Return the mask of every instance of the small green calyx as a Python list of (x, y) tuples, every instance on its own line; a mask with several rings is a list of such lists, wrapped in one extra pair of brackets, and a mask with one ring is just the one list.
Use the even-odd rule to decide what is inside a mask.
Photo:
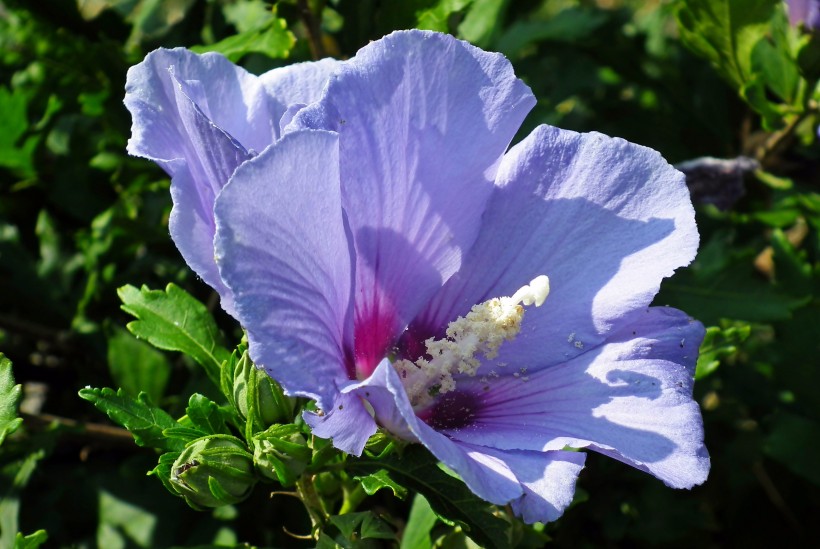
[(242, 417), (254, 423), (254, 431), (260, 431), (276, 423), (286, 423), (292, 421), (293, 407), (293, 400), (285, 396), (280, 386), (263, 371), (257, 369), (251, 360), (247, 351), (244, 351), (234, 366), (232, 394), (235, 405)]
[(198, 510), (237, 503), (247, 498), (257, 481), (253, 465), (253, 457), (240, 439), (227, 435), (211, 435), (191, 441), (174, 462), (171, 469), (170, 485), (177, 494), (183, 497), (190, 506)]
[(291, 424), (287, 425), (274, 425), (265, 431), (257, 434), (253, 439), (254, 453), (254, 460), (258, 473), (266, 479), (277, 482), (286, 487), (293, 486), (298, 478), (306, 468), (311, 459), (312, 453), (299, 429), (296, 425)]

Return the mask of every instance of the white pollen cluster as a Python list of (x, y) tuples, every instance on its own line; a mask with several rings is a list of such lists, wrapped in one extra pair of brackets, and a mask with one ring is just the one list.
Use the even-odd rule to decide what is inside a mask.
[(520, 331), (525, 306), (532, 305), (539, 307), (549, 294), (549, 281), (546, 275), (541, 275), (509, 297), (494, 298), (474, 306), (466, 316), (460, 317), (448, 325), (445, 339), (438, 340), (431, 338), (425, 341), (428, 358), (422, 357), (413, 362), (406, 360), (395, 361), (394, 366), (401, 378), (413, 407), (424, 407), (437, 395), (453, 391), (456, 385), (453, 375), (460, 374), (475, 376), (480, 365), (479, 354), (488, 359), (495, 358), (502, 343), (514, 339)]

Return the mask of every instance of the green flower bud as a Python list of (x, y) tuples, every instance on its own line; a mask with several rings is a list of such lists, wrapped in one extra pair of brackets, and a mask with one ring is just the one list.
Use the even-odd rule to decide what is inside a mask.
[(297, 426), (291, 425), (274, 425), (264, 432), (258, 434), (253, 438), (254, 452), (254, 462), (260, 475), (269, 480), (278, 482), (284, 486), (290, 486), (294, 484), (299, 475), (303, 472), (311, 458), (311, 452)]
[(285, 396), (280, 386), (263, 371), (256, 368), (246, 351), (236, 363), (233, 378), (233, 397), (235, 405), (243, 417), (253, 422), (256, 430), (262, 430), (273, 424), (292, 421), (293, 407), (293, 400)]
[(243, 443), (237, 438), (227, 435), (210, 435), (190, 442), (173, 464), (171, 471), (170, 486), (192, 507), (197, 510), (237, 503), (248, 497), (257, 481), (253, 466), (253, 458)]

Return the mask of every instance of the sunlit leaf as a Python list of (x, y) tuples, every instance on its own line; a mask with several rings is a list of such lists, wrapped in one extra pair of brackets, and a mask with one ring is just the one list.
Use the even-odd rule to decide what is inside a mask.
[(138, 318), (127, 325), (128, 329), (135, 335), (162, 349), (179, 351), (191, 357), (204, 368), (209, 378), (219, 387), (220, 383), (220, 365), (230, 357), (230, 353), (220, 345), (220, 335), (212, 316), (204, 306), (189, 294), (174, 284), (169, 284), (165, 291), (151, 290), (144, 286), (140, 289), (128, 285), (119, 289), (118, 293), (123, 303), (122, 309)]
[(92, 403), (101, 411), (107, 414), (111, 420), (130, 431), (138, 445), (166, 450), (181, 450), (185, 444), (177, 438), (168, 438), (163, 435), (163, 429), (178, 427), (179, 423), (164, 411), (151, 403), (145, 393), (140, 393), (136, 399), (127, 396), (121, 389), (116, 392), (109, 388), (96, 389), (92, 388), (86, 388), (79, 391), (79, 396)]
[(22, 391), (21, 385), (15, 383), (15, 381), (12, 370), (12, 362), (0, 352), (0, 445), (5, 440), (6, 436), (12, 433), (19, 428), (23, 420), (18, 415), (18, 407)]
[(232, 61), (236, 62), (249, 53), (258, 53), (273, 58), (287, 58), (296, 41), (294, 35), (289, 31), (285, 19), (273, 18), (262, 26), (224, 39), (214, 44), (195, 47), (191, 50), (201, 53), (211, 51), (215, 51), (224, 55)]

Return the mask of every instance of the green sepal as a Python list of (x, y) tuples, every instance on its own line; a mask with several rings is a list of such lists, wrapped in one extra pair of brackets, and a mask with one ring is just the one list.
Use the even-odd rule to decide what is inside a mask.
[(283, 486), (292, 486), (304, 471), (311, 459), (312, 451), (308, 446), (298, 426), (291, 424), (285, 425), (275, 425), (262, 432), (255, 435), (251, 441), (254, 449), (254, 463), (260, 475), (269, 480), (278, 482)]
[(248, 497), (257, 481), (253, 464), (253, 458), (242, 441), (233, 436), (216, 434), (204, 437), (190, 442), (178, 456), (171, 467), (170, 476), (170, 485), (174, 492), (182, 496), (191, 507), (198, 510), (237, 503)]

